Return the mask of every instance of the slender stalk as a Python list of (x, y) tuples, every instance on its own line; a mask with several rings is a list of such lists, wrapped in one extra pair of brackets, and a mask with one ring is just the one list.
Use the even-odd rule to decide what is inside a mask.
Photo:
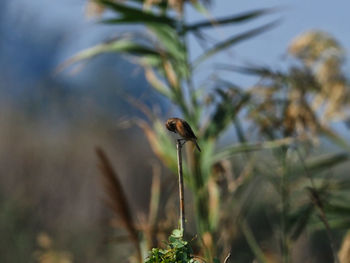
[(177, 152), (178, 166), (179, 186), (179, 198), (180, 218), (180, 230), (181, 230), (183, 235), (184, 235), (185, 229), (185, 215), (184, 196), (184, 183), (183, 178), (182, 159), (182, 141), (183, 140), (179, 139), (177, 141)]
[(288, 166), (286, 160), (286, 154), (287, 148), (282, 146), (281, 148), (276, 151), (277, 157), (281, 163), (282, 169), (280, 186), (281, 198), (281, 204), (282, 206), (280, 222), (281, 226), (281, 243), (282, 263), (290, 263), (290, 246), (287, 228), (288, 228), (287, 223), (290, 204), (289, 189), (289, 184), (288, 173), (289, 175)]
[(288, 180), (287, 176), (288, 176), (287, 166), (285, 158), (285, 154), (283, 157), (283, 173), (281, 179), (281, 190), (282, 212), (281, 217), (282, 239), (282, 253), (283, 263), (289, 263), (290, 261), (289, 246), (289, 239), (287, 231), (288, 226), (287, 225), (287, 221), (289, 210), (289, 201), (288, 184)]
[(244, 235), (249, 246), (253, 252), (259, 262), (263, 263), (267, 263), (269, 262), (268, 260), (259, 246), (248, 224), (244, 218), (242, 218), (240, 222), (238, 222), (242, 232)]
[(224, 263), (227, 263), (230, 257), (231, 257), (231, 253), (228, 253), (228, 254), (224, 260)]
[(328, 237), (332, 251), (334, 260), (335, 263), (340, 263), (337, 253), (335, 242), (332, 234), (330, 226), (325, 213), (322, 201), (319, 196), (314, 183), (313, 178), (307, 167), (303, 158), (298, 148), (296, 150), (298, 157), (303, 167), (304, 171), (306, 175), (309, 179), (311, 184), (311, 186), (309, 189), (311, 199), (314, 204), (319, 210), (320, 215), (319, 216), (321, 220), (325, 226)]
[(331, 250), (332, 248), (333, 258), (335, 263), (340, 263), (337, 253), (337, 252), (334, 239), (332, 234), (330, 226), (325, 213), (323, 205), (316, 191), (311, 191), (312, 198), (315, 205), (319, 210), (320, 214), (319, 216), (321, 220), (325, 226), (327, 235), (330, 242)]

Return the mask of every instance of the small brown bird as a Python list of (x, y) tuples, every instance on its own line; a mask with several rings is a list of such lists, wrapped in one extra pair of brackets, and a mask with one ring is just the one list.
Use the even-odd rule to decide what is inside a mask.
[(185, 120), (178, 118), (169, 118), (166, 122), (165, 127), (170, 131), (178, 134), (186, 141), (190, 141), (194, 142), (198, 150), (201, 152), (201, 150), (197, 142), (197, 138), (192, 130), (190, 126)]

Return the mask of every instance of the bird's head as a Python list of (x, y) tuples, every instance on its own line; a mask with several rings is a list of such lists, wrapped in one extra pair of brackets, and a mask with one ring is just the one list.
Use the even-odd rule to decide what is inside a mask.
[(176, 120), (177, 122), (176, 118), (170, 118), (167, 120), (165, 125), (168, 130), (172, 132), (176, 133)]

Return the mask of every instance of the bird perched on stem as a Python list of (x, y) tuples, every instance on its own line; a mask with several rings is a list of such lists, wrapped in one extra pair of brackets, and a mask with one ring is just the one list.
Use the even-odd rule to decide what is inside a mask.
[(197, 149), (201, 152), (201, 150), (197, 142), (197, 138), (192, 130), (190, 126), (185, 120), (178, 118), (169, 118), (166, 122), (165, 127), (170, 131), (179, 134), (182, 138), (183, 140), (187, 141), (191, 141), (196, 144)]

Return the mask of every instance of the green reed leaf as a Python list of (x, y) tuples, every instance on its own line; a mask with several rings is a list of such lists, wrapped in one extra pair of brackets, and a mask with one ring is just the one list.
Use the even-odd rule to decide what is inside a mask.
[(205, 21), (197, 22), (193, 24), (189, 25), (186, 25), (184, 30), (187, 31), (193, 31), (200, 30), (206, 28), (211, 28), (217, 26), (230, 25), (240, 23), (247, 22), (251, 20), (267, 14), (275, 10), (273, 9), (257, 9), (259, 10), (255, 10), (242, 13), (237, 15), (229, 16), (227, 17), (214, 19), (213, 21)]
[(117, 2), (113, 2), (106, 0), (100, 0), (101, 3), (110, 9), (122, 15), (120, 18), (107, 19), (100, 22), (113, 24), (128, 23), (135, 24), (140, 23), (138, 24), (152, 23), (165, 24), (169, 26), (175, 27), (177, 22), (173, 19), (164, 15), (158, 15), (154, 14), (149, 11), (129, 6)]
[(210, 49), (208, 50), (194, 61), (194, 67), (196, 67), (201, 63), (213, 56), (224, 50), (229, 48), (241, 42), (256, 36), (274, 27), (280, 23), (280, 19), (275, 21), (256, 28), (237, 35), (230, 38), (219, 43)]

